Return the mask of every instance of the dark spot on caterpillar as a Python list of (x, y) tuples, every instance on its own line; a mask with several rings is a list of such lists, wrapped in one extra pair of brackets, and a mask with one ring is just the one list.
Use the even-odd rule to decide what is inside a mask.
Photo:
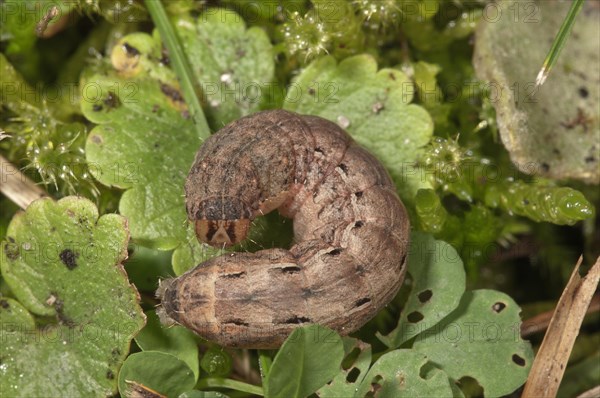
[(292, 274), (297, 273), (301, 271), (301, 268), (297, 266), (287, 266), (289, 267), (285, 267), (281, 268), (281, 272), (289, 274)]
[(106, 378), (110, 380), (113, 380), (114, 378), (115, 377), (113, 372), (109, 369), (106, 373)]
[(64, 249), (59, 255), (60, 259), (65, 266), (70, 270), (72, 270), (77, 267), (77, 263), (76, 261), (79, 256), (79, 255), (74, 252), (70, 249)]
[(169, 85), (164, 83), (161, 83), (160, 88), (163, 93), (164, 94), (168, 97), (175, 102), (183, 103), (184, 101), (183, 97), (180, 91)]
[(342, 249), (341, 248), (337, 248), (332, 250), (326, 253), (329, 255), (334, 256), (335, 256), (339, 255), (342, 251)]
[(365, 269), (363, 265), (361, 264), (357, 264), (355, 268), (356, 270), (356, 274), (359, 275), (363, 275), (365, 273)]
[(240, 278), (246, 275), (246, 272), (243, 271), (241, 272), (229, 274), (224, 274), (223, 277), (226, 278), (234, 279), (236, 278)]
[(304, 298), (307, 298), (315, 295), (315, 293), (312, 289), (308, 288), (302, 288), (302, 292), (301, 296)]
[(0, 300), (0, 307), (2, 307), (4, 309), (8, 309), (10, 307), (9, 303), (5, 300)]
[(356, 193), (355, 191), (355, 195), (357, 198), (361, 198), (363, 195), (363, 191), (357, 191)]
[(345, 163), (340, 163), (338, 167), (345, 173), (343, 174), (347, 174), (348, 169), (347, 165), (343, 164)]
[(499, 313), (505, 309), (507, 305), (501, 302), (497, 302), (493, 304), (492, 308), (494, 312)]
[(233, 318), (235, 319), (230, 319), (223, 322), (226, 324), (233, 324), (239, 326), (245, 326), (246, 328), (250, 324), (243, 321), (241, 319)]
[(407, 320), (411, 323), (415, 323), (419, 322), (424, 319), (424, 317), (421, 313), (417, 311), (414, 311), (407, 315)]
[(590, 156), (588, 156), (584, 159), (586, 163), (592, 163), (596, 161), (596, 158), (592, 155)]
[(544, 162), (541, 165), (542, 168), (544, 172), (549, 172), (550, 168), (550, 165), (548, 163)]
[(512, 360), (515, 364), (519, 366), (524, 367), (526, 363), (525, 359), (520, 356), (516, 354), (513, 354), (512, 359)]
[(287, 319), (284, 323), (290, 324), (294, 324), (307, 323), (312, 321), (309, 318), (305, 317), (294, 316), (294, 317)]
[(128, 57), (131, 57), (138, 56), (140, 53), (138, 49), (130, 45), (129, 43), (125, 42), (123, 43), (123, 47)]
[(370, 302), (372, 300), (369, 298), (367, 296), (356, 301), (354, 305), (355, 307), (359, 307)]
[(364, 222), (359, 220), (360, 221), (356, 221), (354, 225), (354, 228), (361, 228), (364, 224)]
[(324, 154), (324, 150), (320, 147), (317, 147), (313, 150), (316, 152), (321, 153), (319, 154)]
[(578, 92), (581, 98), (588, 98), (589, 94), (588, 90), (584, 87), (580, 87), (578, 90)]
[(560, 153), (561, 153), (559, 149), (555, 148), (553, 148), (552, 152), (556, 155), (560, 155)]
[(114, 92), (110, 91), (109, 91), (106, 98), (104, 99), (103, 103), (109, 108), (116, 108), (120, 106), (120, 102), (119, 98)]
[(421, 303), (424, 303), (430, 300), (431, 299), (433, 294), (431, 290), (429, 289), (427, 289), (418, 294), (418, 298)]
[(92, 109), (94, 112), (98, 112), (102, 110), (103, 109), (102, 105), (98, 104), (94, 104), (92, 108)]

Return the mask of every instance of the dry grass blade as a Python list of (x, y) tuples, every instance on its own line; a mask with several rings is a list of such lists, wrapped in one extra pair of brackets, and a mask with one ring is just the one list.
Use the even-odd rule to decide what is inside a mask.
[(555, 397), (562, 378), (574, 343), (591, 300), (600, 280), (600, 256), (586, 276), (582, 278), (578, 273), (582, 258), (580, 258), (560, 299), (543, 341), (535, 359), (522, 395), (524, 397)]
[(13, 202), (23, 209), (27, 208), (31, 202), (42, 197), (48, 196), (48, 194), (25, 175), (19, 171), (20, 170), (6, 159), (0, 155), (0, 191), (3, 194)]

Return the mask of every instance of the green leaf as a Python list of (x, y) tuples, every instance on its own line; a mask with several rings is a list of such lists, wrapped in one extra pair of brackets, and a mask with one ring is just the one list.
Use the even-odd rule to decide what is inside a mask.
[(171, 252), (160, 251), (147, 248), (140, 245), (130, 245), (129, 250), (130, 256), (125, 264), (125, 268), (130, 280), (140, 292), (145, 292), (154, 293), (158, 287), (158, 283), (159, 279), (165, 279), (173, 276), (171, 265)]
[(144, 351), (157, 351), (172, 354), (187, 364), (189, 368), (193, 371), (196, 381), (200, 373), (199, 366), (199, 356), (196, 338), (192, 331), (181, 326), (174, 326), (168, 327), (162, 326), (155, 311), (146, 311), (147, 321), (146, 325), (135, 338), (136, 343)]
[[(413, 345), (413, 349), (427, 356), (430, 361), (443, 370), (454, 380), (467, 376), (474, 378), (484, 390), (486, 397), (508, 395), (524, 383), (533, 360), (533, 353), (530, 343), (521, 339), (520, 330), (519, 307), (510, 297), (500, 292), (491, 290), (467, 291), (462, 298), (459, 307), (434, 327), (420, 334)], [(487, 365), (482, 367), (482, 363)]]
[(402, 312), (396, 328), (386, 336), (376, 335), (380, 340), (390, 348), (398, 347), (420, 333), (432, 328), (457, 307), (465, 290), (465, 273), (462, 260), (454, 248), (445, 242), (436, 240), (430, 235), (418, 232), (412, 232), (408, 259), (408, 271), (411, 276), (412, 284), (412, 289)]
[(127, 393), (132, 387), (132, 382), (136, 383), (169, 397), (176, 397), (183, 393), (192, 389), (195, 384), (195, 379), (193, 371), (188, 367), (186, 363), (175, 356), (167, 353), (155, 351), (144, 351), (129, 356), (124, 363), (119, 376), (118, 383), (120, 396), (128, 396)]
[(399, 70), (386, 68), (377, 71), (377, 62), (369, 55), (359, 55), (346, 59), (338, 64), (334, 58), (329, 56), (320, 58), (312, 63), (292, 82), (285, 101), (284, 108), (303, 114), (317, 115), (337, 123), (368, 149), (384, 164), (396, 183), (400, 194), (405, 203), (413, 203), (416, 190), (431, 186), (416, 171), (414, 164), (422, 149), (429, 141), (433, 132), (433, 123), (427, 111), (418, 105), (410, 104), (413, 98), (414, 88), (409, 78)]
[[(43, 198), (32, 203), (25, 212), (17, 214), (10, 223), (6, 240), (2, 242), (0, 264), (2, 276), (21, 305), (9, 302), (15, 309), (12, 315), (19, 327), (6, 335), (0, 349), (3, 375), (0, 379), (0, 391), (12, 395), (17, 392), (22, 396), (107, 396), (116, 392), (116, 375), (128, 351), (131, 340), (144, 324), (144, 316), (138, 303), (139, 297), (136, 290), (129, 284), (121, 263), (127, 256), (128, 233), (126, 219), (112, 213), (99, 218), (97, 208), (89, 200), (73, 197), (67, 197), (57, 202)], [(43, 317), (36, 326), (27, 311)], [(2, 323), (6, 320), (3, 310)]]
[(431, 366), (427, 357), (422, 353), (411, 350), (394, 350), (380, 357), (371, 368), (358, 389), (353, 396), (357, 398), (365, 397), (370, 392), (377, 391), (375, 395), (379, 398), (422, 397), (449, 397), (453, 396), (448, 375), (442, 371)]
[(213, 128), (217, 129), (228, 123), (241, 117), (258, 111), (266, 93), (273, 89), (274, 71), (274, 54), (269, 38), (263, 29), (256, 27), (246, 29), (244, 20), (237, 14), (231, 10), (212, 8), (199, 16), (196, 20), (179, 18), (176, 23), (176, 29), (178, 33), (208, 107), (207, 115)]
[[(536, 88), (536, 76), (569, 9), (572, 2), (534, 1), (526, 7), (519, 1), (499, 1), (494, 18), (481, 24), (476, 33), (476, 48), (473, 61), (478, 78), (487, 81), (488, 95), (496, 111), (501, 139), (510, 154), (512, 161), (522, 172), (560, 180), (577, 179), (590, 184), (598, 184), (600, 180), (598, 145), (600, 89), (597, 82), (600, 59), (598, 52), (598, 39), (600, 32), (598, 21), (600, 14), (596, 2), (586, 2), (573, 28), (572, 33), (554, 67), (555, 73), (550, 74), (543, 86)], [(523, 11), (518, 18), (513, 17), (513, 10)]]
[(303, 398), (310, 395), (334, 377), (339, 371), (344, 352), (342, 340), (337, 333), (325, 327), (318, 325), (311, 325), (295, 329), (282, 345), (274, 360), (264, 386), (266, 398)]
[(345, 357), (342, 363), (342, 368), (338, 374), (331, 382), (319, 389), (316, 393), (320, 398), (352, 397), (357, 388), (365, 377), (371, 363), (371, 346), (365, 343), (360, 340), (344, 336), (343, 340)]

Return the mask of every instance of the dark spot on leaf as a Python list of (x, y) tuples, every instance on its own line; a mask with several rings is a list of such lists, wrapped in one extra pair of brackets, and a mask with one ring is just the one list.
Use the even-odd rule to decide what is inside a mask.
[(97, 145), (101, 145), (103, 141), (101, 137), (95, 134), (91, 136), (91, 141)]
[(357, 198), (361, 198), (363, 195), (363, 191), (357, 191), (356, 193), (355, 191), (355, 195)]
[(327, 253), (328, 255), (335, 256), (339, 255), (342, 251), (342, 249), (338, 248), (332, 250)]
[(345, 173), (343, 174), (347, 174), (348, 168), (346, 164), (342, 163), (337, 166)]
[(589, 91), (584, 87), (580, 87), (578, 90), (578, 92), (581, 98), (588, 98), (589, 94)]
[(134, 57), (139, 55), (140, 53), (138, 49), (130, 45), (130, 44), (126, 42), (123, 44), (123, 48), (124, 48), (126, 52), (128, 57)]
[(505, 309), (506, 308), (506, 304), (501, 302), (497, 302), (493, 304), (492, 308), (494, 312), (499, 313)]
[(584, 157), (586, 158), (584, 159), (586, 163), (592, 163), (596, 161), (596, 160), (595, 156), (591, 155), (591, 156)]
[(77, 267), (77, 263), (76, 261), (79, 256), (79, 255), (69, 249), (64, 249), (59, 255), (60, 258), (64, 265), (70, 270), (72, 270)]
[(394, 80), (395, 82), (396, 78), (396, 77), (394, 73), (390, 72), (389, 75), (390, 79)]
[(114, 92), (110, 91), (109, 91), (107, 96), (104, 100), (103, 103), (109, 108), (116, 108), (120, 106), (120, 102), (119, 98)]
[(361, 228), (364, 224), (364, 222), (362, 221), (356, 221), (354, 225), (354, 228)]
[(163, 46), (161, 50), (161, 57), (158, 61), (164, 65), (169, 65), (170, 63), (170, 57), (169, 57), (167, 49)]
[(529, 205), (530, 203), (528, 199), (523, 199), (523, 205)]
[(20, 252), (19, 247), (15, 242), (14, 244), (14, 239), (9, 237), (9, 239), (8, 237), (9, 242), (6, 242), (4, 246), (4, 251), (6, 255), (7, 258), (11, 261), (13, 261), (20, 257)]
[(108, 370), (106, 374), (106, 378), (110, 380), (114, 379), (114, 373), (110, 370)]
[(164, 94), (175, 102), (178, 102), (183, 103), (184, 101), (183, 97), (180, 91), (169, 85), (164, 83), (161, 83), (160, 87), (162, 92)]
[(118, 358), (121, 354), (121, 350), (117, 347), (112, 349), (111, 354), (114, 359)]
[(359, 369), (355, 367), (347, 374), (346, 381), (350, 383), (354, 383), (357, 379), (361, 372), (360, 369)]
[(0, 300), (0, 307), (2, 307), (4, 309), (8, 309), (10, 307), (9, 303), (5, 300)]
[(419, 293), (417, 297), (421, 303), (425, 303), (429, 301), (432, 297), (433, 294), (430, 288)]
[(281, 268), (281, 272), (289, 274), (292, 274), (297, 273), (301, 271), (301, 268), (297, 266), (288, 266), (290, 267), (285, 267)]
[(424, 317), (421, 313), (417, 311), (414, 311), (407, 315), (407, 320), (411, 323), (415, 323), (419, 322), (424, 319)]
[(223, 277), (225, 278), (234, 279), (244, 277), (246, 273), (243, 271), (241, 272), (228, 274), (224, 274)]
[(376, 375), (371, 381), (371, 385), (370, 389), (365, 396), (365, 398), (372, 398), (377, 396), (378, 392), (382, 387), (380, 383), (383, 379), (382, 376)]
[(103, 109), (102, 105), (98, 104), (94, 104), (92, 108), (92, 109), (94, 112), (98, 112), (102, 110)]
[(298, 324), (311, 322), (312, 321), (308, 318), (306, 317), (292, 316), (294, 317), (288, 319), (283, 323), (292, 324)]
[[(54, 303), (54, 306), (59, 323), (66, 326), (70, 328), (72, 328), (76, 326), (75, 322), (64, 313), (64, 305), (63, 301), (57, 298)], [(54, 293), (51, 294), (55, 297), (57, 297), (58, 296)]]
[(526, 363), (524, 358), (516, 354), (513, 354), (512, 359), (513, 362), (519, 366), (524, 367)]
[(370, 302), (372, 300), (369, 298), (367, 296), (356, 301), (354, 305), (355, 307), (359, 307)]
[(249, 326), (249, 324), (245, 322), (240, 319), (234, 318), (235, 319), (230, 319), (225, 321), (224, 323), (229, 324), (233, 324), (239, 326)]

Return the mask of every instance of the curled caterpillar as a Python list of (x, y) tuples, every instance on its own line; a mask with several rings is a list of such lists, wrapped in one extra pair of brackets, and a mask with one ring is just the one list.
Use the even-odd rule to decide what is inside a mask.
[(250, 253), (228, 253), (205, 262), (177, 278), (163, 281), (157, 293), (162, 302), (160, 311), (163, 321), (173, 321), (192, 329), (201, 336), (224, 346), (251, 348), (277, 348), (296, 326), (306, 323), (318, 323), (329, 327), (344, 335), (359, 329), (395, 296), (404, 278), (410, 226), (406, 211), (396, 193), (394, 185), (382, 165), (337, 125), (322, 118), (276, 110), (261, 112), (238, 120), (226, 126), (205, 141), (199, 150), (185, 184), (187, 212), (199, 240), (221, 248), (243, 241), (253, 218), (277, 209), (284, 216), (293, 219), (295, 244), (288, 250), (276, 248)]

